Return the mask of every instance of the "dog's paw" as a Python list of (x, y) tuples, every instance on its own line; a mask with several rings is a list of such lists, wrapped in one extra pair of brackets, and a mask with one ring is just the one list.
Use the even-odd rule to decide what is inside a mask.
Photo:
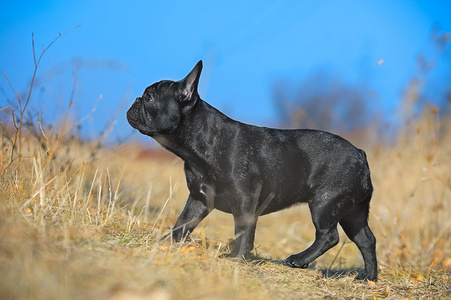
[(237, 253), (237, 252), (232, 251), (228, 253), (224, 253), (218, 256), (221, 258), (229, 258), (244, 259), (245, 257), (245, 255)]
[(286, 259), (285, 262), (287, 265), (293, 268), (302, 268), (304, 269), (308, 267), (309, 263), (301, 261), (303, 260), (297, 256), (299, 255), (292, 255)]
[(218, 256), (219, 258), (224, 259), (230, 259), (243, 260), (247, 260), (248, 258), (253, 257), (251, 253), (249, 252), (245, 254), (241, 253), (240, 253), (237, 251), (232, 250), (232, 251), (228, 253), (224, 253)]
[(182, 232), (183, 231), (177, 230), (175, 230), (165, 235), (161, 238), (161, 241), (167, 241), (176, 243), (181, 242), (187, 238), (187, 235)]
[(224, 259), (238, 259), (242, 258), (238, 255), (232, 252), (228, 253), (224, 253), (218, 256), (219, 258)]
[(162, 242), (171, 242), (172, 240), (172, 232), (171, 232), (167, 234), (162, 237), (161, 237), (159, 241)]
[(357, 280), (369, 280), (374, 282), (377, 281), (377, 276), (371, 276), (366, 272), (359, 272), (357, 276), (354, 278)]

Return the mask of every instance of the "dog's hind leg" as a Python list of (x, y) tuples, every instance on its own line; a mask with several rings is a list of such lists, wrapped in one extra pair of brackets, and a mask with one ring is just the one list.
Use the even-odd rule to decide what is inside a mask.
[[(307, 268), (309, 264), (339, 242), (339, 235), (337, 229), (338, 220), (335, 220), (331, 215), (331, 209), (330, 205), (310, 205), (310, 207), (312, 218), (316, 231), (315, 240), (313, 244), (303, 252), (289, 256), (285, 261), (290, 267)], [(328, 203), (334, 203), (334, 201), (329, 200)]]
[(365, 265), (365, 272), (358, 275), (357, 279), (368, 279), (373, 281), (377, 280), (377, 270), (376, 247), (376, 240), (368, 225), (367, 221), (369, 208), (369, 201), (364, 202), (359, 204), (351, 210), (340, 220), (340, 224), (349, 238), (357, 245), (363, 257)]

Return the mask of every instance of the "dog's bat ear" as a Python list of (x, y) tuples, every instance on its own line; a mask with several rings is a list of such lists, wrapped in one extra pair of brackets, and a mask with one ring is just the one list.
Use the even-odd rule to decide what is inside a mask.
[(203, 64), (202, 65), (202, 60), (200, 60), (186, 77), (180, 81), (180, 84), (182, 97), (181, 101), (189, 101), (194, 100), (194, 103), (197, 99), (197, 95), (198, 97), (197, 90), (198, 84)]

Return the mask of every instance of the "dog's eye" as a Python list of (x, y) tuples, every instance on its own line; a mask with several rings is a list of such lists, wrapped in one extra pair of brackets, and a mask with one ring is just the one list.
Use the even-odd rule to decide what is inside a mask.
[(154, 97), (152, 93), (148, 93), (147, 95), (146, 93), (145, 100), (149, 102), (150, 102), (154, 100)]

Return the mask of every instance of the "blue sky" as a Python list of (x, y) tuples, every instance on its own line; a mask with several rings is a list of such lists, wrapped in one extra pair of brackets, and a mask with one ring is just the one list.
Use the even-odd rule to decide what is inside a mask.
[[(38, 52), (59, 34), (77, 25), (81, 26), (58, 40), (44, 56), (38, 74), (38, 79), (30, 105), (33, 110), (44, 108), (44, 118), (55, 119), (67, 109), (73, 85), (73, 74), (79, 66), (72, 112), (81, 118), (90, 112), (100, 94), (101, 99), (95, 111), (83, 125), (86, 134), (93, 137), (109, 119), (117, 120), (111, 137), (124, 137), (133, 132), (125, 120), (125, 111), (150, 83), (163, 79), (179, 80), (185, 76), (200, 58), (205, 62), (200, 84), (201, 97), (233, 118), (258, 125), (276, 125), (279, 120), (272, 97), (272, 90), (277, 80), (285, 79), (296, 82), (319, 70), (336, 73), (347, 82), (366, 84), (377, 93), (376, 106), (387, 115), (394, 114), (405, 86), (416, 72), (416, 57), (423, 52), (429, 57), (438, 57), (430, 43), (429, 36), (434, 25), (442, 31), (451, 32), (451, 1), (213, 1), (0, 1), (0, 70), (6, 73), (17, 91), (26, 91), (33, 69), (33, 60), (31, 46), (31, 32), (35, 37), (35, 45)], [(449, 58), (439, 58), (433, 79), (435, 90), (440, 94), (451, 71)], [(0, 108), (6, 106), (13, 98), (7, 82), (0, 77)], [(140, 139), (136, 132), (133, 137)]]

